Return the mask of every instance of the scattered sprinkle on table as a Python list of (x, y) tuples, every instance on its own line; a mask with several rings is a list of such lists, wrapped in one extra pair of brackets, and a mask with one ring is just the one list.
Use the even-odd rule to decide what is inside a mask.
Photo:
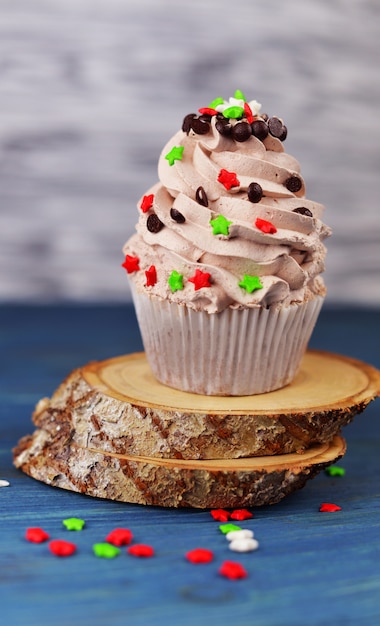
[(245, 520), (250, 519), (254, 516), (253, 515), (252, 513), (245, 509), (239, 509), (233, 511), (230, 516), (233, 520), (241, 521)]
[(61, 557), (66, 557), (70, 556), (74, 554), (76, 550), (76, 544), (63, 540), (58, 539), (50, 541), (49, 546), (50, 551), (56, 556)]
[(219, 570), (219, 574), (227, 578), (234, 580), (245, 578), (249, 575), (246, 570), (241, 564), (231, 561), (225, 561), (222, 565)]
[(212, 561), (214, 556), (212, 551), (208, 549), (201, 548), (197, 548), (190, 551), (186, 553), (186, 557), (191, 563), (198, 564), (208, 563)]
[(250, 539), (254, 537), (254, 534), (252, 530), (246, 529), (240, 529), (242, 530), (238, 530), (227, 532), (226, 537), (228, 541), (232, 541), (236, 539)]
[(39, 527), (31, 527), (26, 530), (25, 538), (30, 542), (35, 543), (41, 543), (48, 540), (50, 538), (49, 534)]
[(234, 531), (241, 530), (241, 527), (233, 524), (231, 523), (227, 523), (219, 525), (219, 529), (222, 533), (226, 535), (228, 533)]
[(102, 543), (97, 543), (93, 545), (93, 551), (95, 555), (100, 558), (105, 558), (109, 559), (114, 558), (120, 554), (120, 549), (112, 544), (105, 542), (100, 542)]
[(73, 517), (74, 518), (68, 518), (63, 520), (62, 522), (66, 529), (70, 531), (81, 531), (85, 525), (85, 521), (81, 519)]
[(2, 487), (6, 487), (11, 485), (10, 484), (9, 481), (8, 481), (4, 479), (0, 479), (0, 488)]
[(229, 512), (223, 509), (215, 509), (210, 512), (214, 520), (223, 522), (227, 522), (230, 516)]
[(333, 503), (322, 503), (319, 509), (320, 512), (333, 512), (340, 511), (341, 509), (341, 507)]
[(248, 552), (253, 551), (258, 549), (259, 545), (258, 541), (253, 538), (239, 538), (237, 539), (233, 539), (229, 544), (229, 549), (236, 552)]
[(134, 545), (129, 547), (127, 550), (128, 553), (133, 556), (147, 558), (154, 556), (154, 551), (153, 547), (150, 546), (145, 544), (136, 544)]
[(129, 529), (123, 528), (116, 528), (108, 534), (105, 541), (116, 546), (122, 546), (129, 545), (133, 538), (133, 534)]
[(345, 470), (344, 468), (339, 466), (333, 465), (334, 466), (330, 466), (325, 469), (325, 473), (332, 477), (343, 477), (345, 474)]

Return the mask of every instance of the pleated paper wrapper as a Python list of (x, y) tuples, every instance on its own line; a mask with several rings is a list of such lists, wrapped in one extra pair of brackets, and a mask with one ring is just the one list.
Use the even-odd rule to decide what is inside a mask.
[(219, 313), (210, 314), (203, 311), (196, 311), (187, 306), (139, 293), (132, 287), (133, 299), (147, 360), (156, 379), (163, 384), (184, 391), (206, 395), (238, 396), (260, 394), (283, 387), (291, 382), (296, 375), (323, 303), (323, 296), (317, 296), (303, 303), (284, 307), (232, 309), (228, 308)]

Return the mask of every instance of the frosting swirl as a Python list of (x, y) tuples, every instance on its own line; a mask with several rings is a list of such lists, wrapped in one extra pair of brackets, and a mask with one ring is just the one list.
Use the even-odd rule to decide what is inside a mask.
[(284, 151), (283, 144), (287, 131), (281, 120), (253, 114), (249, 106), (241, 101), (243, 114), (228, 117), (229, 112), (208, 108), (206, 113), (186, 115), (183, 127), (165, 146), (160, 156), (158, 166), (159, 182), (151, 188), (138, 204), (140, 214), (135, 233), (124, 246), (125, 259), (124, 265), (137, 290), (215, 314), (227, 307), (252, 307), (291, 304), (325, 292), (321, 275), (324, 270), (326, 250), (323, 241), (332, 231), (320, 220), (325, 207), (305, 198), (305, 185), (298, 162)]

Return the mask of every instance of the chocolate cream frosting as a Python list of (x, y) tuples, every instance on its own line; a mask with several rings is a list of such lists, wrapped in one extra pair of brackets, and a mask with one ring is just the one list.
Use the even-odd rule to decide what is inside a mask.
[(125, 260), (124, 265), (137, 291), (186, 305), (194, 309), (215, 313), (227, 308), (285, 306), (305, 301), (316, 295), (325, 295), (325, 288), (321, 274), (324, 270), (326, 251), (323, 241), (332, 231), (320, 220), (325, 207), (305, 197), (305, 185), (297, 160), (285, 152), (282, 144), (288, 132), (281, 119), (260, 114), (260, 105), (255, 101), (247, 104), (244, 99), (232, 99), (213, 108), (200, 109), (200, 113), (186, 116), (182, 128), (164, 147), (158, 162), (159, 180), (138, 203), (139, 217), (135, 233), (124, 246)]

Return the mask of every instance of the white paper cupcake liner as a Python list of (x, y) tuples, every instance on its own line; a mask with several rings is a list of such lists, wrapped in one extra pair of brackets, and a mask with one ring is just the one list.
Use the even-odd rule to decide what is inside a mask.
[(163, 384), (185, 391), (207, 395), (250, 395), (263, 393), (283, 387), (293, 380), (297, 372), (324, 300), (323, 296), (318, 296), (304, 303), (283, 307), (264, 309), (260, 308), (228, 309), (216, 314), (196, 311), (186, 306), (138, 293), (132, 288), (133, 298), (146, 355), (154, 376)]

